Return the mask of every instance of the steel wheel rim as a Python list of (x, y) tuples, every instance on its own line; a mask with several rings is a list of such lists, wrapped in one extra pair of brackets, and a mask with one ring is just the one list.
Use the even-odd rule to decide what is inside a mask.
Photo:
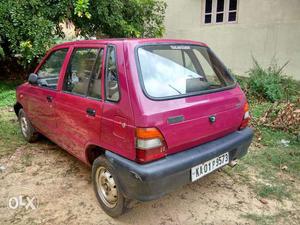
[(110, 208), (114, 208), (117, 204), (118, 196), (118, 192), (116, 186), (116, 184), (110, 172), (104, 167), (99, 167), (96, 172), (96, 178), (97, 192), (102, 201), (106, 206)]
[(22, 116), (20, 119), (21, 126), (21, 130), (24, 136), (27, 136), (28, 126), (28, 122), (26, 118), (27, 117)]

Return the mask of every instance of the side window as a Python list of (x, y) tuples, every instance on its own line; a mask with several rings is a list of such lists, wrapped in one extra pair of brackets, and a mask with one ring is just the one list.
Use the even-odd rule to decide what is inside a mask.
[(116, 58), (116, 51), (115, 47), (111, 46), (109, 46), (107, 52), (106, 73), (106, 79), (105, 85), (106, 95), (106, 99), (110, 101), (115, 101), (113, 102), (119, 101), (120, 96), (119, 89), (119, 84), (117, 67)]
[(184, 64), (186, 68), (195, 73), (197, 73), (197, 71), (189, 55), (187, 54), (189, 53), (184, 52)]
[(212, 63), (210, 58), (207, 52), (205, 52), (201, 53), (200, 51), (196, 50), (194, 50), (194, 52), (198, 59), (200, 63), (206, 79), (211, 85), (221, 85), (221, 82), (213, 68), (214, 64)]
[(88, 96), (93, 98), (100, 99), (102, 98), (101, 93), (101, 89), (102, 73), (102, 68), (103, 54), (104, 50), (102, 49), (100, 49), (100, 50), (97, 57), (93, 70), (91, 74), (88, 90)]
[(69, 63), (67, 69), (66, 74), (64, 80), (64, 84), (63, 89), (64, 91), (85, 96), (88, 95), (95, 98), (101, 98), (101, 70), (103, 54), (103, 49), (89, 48), (76, 48), (73, 52)]
[(66, 55), (68, 50), (67, 48), (63, 48), (65, 49), (61, 49), (57, 50), (50, 55), (39, 69), (37, 73), (39, 79), (38, 81), (40, 86), (42, 86), (47, 87), (52, 89), (56, 89), (58, 81), (60, 71), (64, 61)]

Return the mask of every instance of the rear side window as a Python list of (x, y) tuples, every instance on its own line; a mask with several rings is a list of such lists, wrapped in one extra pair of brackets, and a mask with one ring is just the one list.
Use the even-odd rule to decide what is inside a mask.
[(62, 66), (66, 55), (68, 50), (66, 47), (65, 49), (61, 49), (57, 50), (50, 54), (50, 55), (46, 60), (42, 66), (40, 68), (37, 73), (39, 79), (38, 81), (40, 86), (42, 86), (47, 87), (52, 89), (56, 89), (60, 72)]
[(120, 96), (119, 89), (119, 82), (117, 66), (116, 50), (115, 47), (111, 46), (109, 46), (107, 52), (106, 74), (106, 80), (105, 84), (106, 98), (107, 100), (115, 102), (119, 101)]
[(170, 98), (204, 93), (216, 91), (224, 88), (233, 86), (235, 83), (231, 76), (223, 65), (207, 47), (205, 47), (194, 45), (171, 45), (155, 45), (139, 47), (138, 50), (139, 68), (142, 85), (148, 96), (155, 98)]
[(69, 63), (67, 69), (66, 74), (64, 80), (64, 85), (63, 89), (64, 91), (80, 95), (93, 97), (94, 98), (101, 99), (101, 74), (103, 55), (103, 49), (89, 48), (76, 48), (73, 52)]

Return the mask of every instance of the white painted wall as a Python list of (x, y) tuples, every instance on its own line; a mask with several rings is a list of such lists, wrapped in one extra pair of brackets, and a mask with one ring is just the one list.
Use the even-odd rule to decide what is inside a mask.
[(283, 65), (287, 60), (289, 63), (284, 71), (300, 81), (300, 0), (239, 0), (238, 15), (238, 22), (235, 24), (226, 24), (204, 25), (202, 22), (202, 8), (205, 0), (165, 0), (168, 4), (165, 23), (166, 29), (165, 38), (171, 38), (188, 39), (201, 41), (207, 43), (233, 72), (244, 76), (252, 65), (252, 55), (263, 65), (266, 66), (270, 64), (271, 60), (275, 57), (280, 65)]

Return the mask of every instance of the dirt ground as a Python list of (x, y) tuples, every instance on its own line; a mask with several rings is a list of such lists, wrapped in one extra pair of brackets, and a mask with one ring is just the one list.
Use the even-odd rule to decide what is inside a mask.
[[(143, 203), (133, 202), (125, 215), (115, 219), (108, 216), (102, 211), (97, 202), (92, 188), (89, 168), (55, 145), (45, 140), (18, 148), (13, 155), (0, 158), (0, 164), (2, 168), (0, 172), (0, 225), (13, 224), (103, 224), (159, 224), (163, 225), (172, 224), (256, 224), (255, 220), (249, 219), (246, 215), (253, 214), (265, 216), (270, 219), (275, 215), (289, 210), (289, 222), (283, 219), (276, 222), (280, 224), (299, 224), (300, 218), (299, 204), (289, 200), (279, 201), (268, 199), (267, 204), (262, 202), (248, 185), (237, 182), (237, 175), (229, 175), (223, 171), (213, 173), (194, 183), (188, 185), (158, 200)], [(36, 197), (37, 209), (12, 209), (8, 207), (8, 197), (21, 192), (25, 189), (30, 191), (26, 194)]]

